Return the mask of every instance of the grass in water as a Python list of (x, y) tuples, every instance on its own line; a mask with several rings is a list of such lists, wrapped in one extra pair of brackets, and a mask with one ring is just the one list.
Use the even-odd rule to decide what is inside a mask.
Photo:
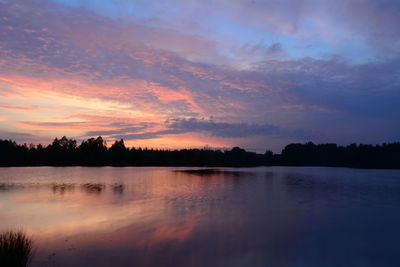
[(8, 267), (9, 266), (16, 266), (14, 267), (26, 266), (31, 258), (32, 255), (33, 243), (32, 239), (28, 237), (21, 231), (7, 231), (0, 234), (0, 266)]

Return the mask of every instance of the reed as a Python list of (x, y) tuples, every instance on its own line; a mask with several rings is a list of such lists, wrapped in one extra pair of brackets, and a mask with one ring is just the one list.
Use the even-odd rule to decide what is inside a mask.
[(27, 236), (23, 231), (20, 230), (16, 231), (6, 231), (0, 234), (0, 265), (5, 267), (12, 266), (18, 267), (23, 266), (27, 266), (32, 256), (33, 248), (33, 240)]

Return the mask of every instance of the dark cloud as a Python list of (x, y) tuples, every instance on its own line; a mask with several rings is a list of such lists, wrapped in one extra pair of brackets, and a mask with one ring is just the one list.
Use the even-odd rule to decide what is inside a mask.
[(37, 143), (41, 141), (43, 141), (43, 137), (34, 135), (29, 133), (18, 132), (4, 131), (0, 131), (0, 139), (7, 140), (12, 139), (10, 140), (22, 143), (26, 142), (31, 143)]
[(280, 77), (285, 77), (285, 81), (291, 83), (286, 88), (302, 103), (311, 105), (315, 104), (328, 109), (338, 110), (348, 114), (351, 114), (367, 118), (374, 117), (390, 116), (391, 114), (400, 112), (400, 107), (397, 103), (400, 98), (400, 92), (398, 89), (400, 82), (400, 57), (388, 61), (372, 63), (358, 64), (352, 64), (339, 57), (334, 57), (327, 60), (318, 60), (309, 58), (293, 61), (266, 61), (258, 64), (255, 68), (257, 71), (265, 73), (265, 81), (278, 81)]
[[(127, 128), (123, 128), (113, 131), (103, 132), (111, 138), (132, 140), (137, 139), (149, 139), (162, 137), (164, 135), (190, 133), (201, 133), (217, 137), (228, 138), (242, 138), (254, 136), (271, 136), (277, 138), (285, 138), (308, 139), (314, 138), (318, 135), (310, 131), (299, 129), (286, 129), (275, 125), (265, 124), (232, 123), (220, 122), (216, 122), (212, 120), (196, 119), (197, 118), (181, 119), (171, 119), (165, 122), (165, 130), (136, 133), (135, 134), (135, 129)], [(136, 129), (138, 132), (143, 129)], [(101, 132), (96, 132), (97, 134)]]
[(259, 124), (237, 123), (215, 122), (212, 120), (201, 120), (194, 118), (188, 119), (174, 119), (167, 122), (167, 128), (178, 131), (189, 132), (205, 132), (218, 137), (233, 138), (254, 136), (259, 135), (265, 135), (284, 138), (289, 137), (305, 138), (305, 139), (313, 137), (311, 133), (307, 131), (298, 129), (294, 130), (286, 129), (275, 125), (267, 124)]
[(124, 134), (128, 133), (133, 132), (133, 133), (145, 130), (147, 128), (144, 126), (129, 126), (131, 127), (118, 128), (120, 129), (112, 130), (107, 130), (93, 131), (89, 131), (85, 133), (85, 136), (114, 136), (120, 134)]

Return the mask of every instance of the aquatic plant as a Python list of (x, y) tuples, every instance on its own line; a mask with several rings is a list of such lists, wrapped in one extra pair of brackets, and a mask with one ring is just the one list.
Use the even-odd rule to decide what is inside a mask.
[(20, 231), (7, 231), (0, 233), (0, 266), (7, 267), (15, 267), (26, 266), (30, 260), (32, 256), (33, 245), (33, 241), (31, 238), (27, 237), (25, 233), (19, 230)]

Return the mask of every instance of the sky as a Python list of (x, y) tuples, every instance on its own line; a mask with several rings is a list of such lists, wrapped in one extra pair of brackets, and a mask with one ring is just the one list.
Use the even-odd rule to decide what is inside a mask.
[(151, 0), (0, 0), (0, 139), (11, 139), (21, 143), (49, 143), (56, 137), (66, 136), (80, 140), (101, 135), (110, 144), (121, 137), (128, 146), (174, 149), (199, 147), (226, 148), (239, 146), (251, 151), (264, 152), (267, 148), (278, 153), (286, 144), (294, 142), (337, 143), (343, 145), (354, 143), (378, 143), (400, 141), (400, 2), (396, 0), (263, 0)]

